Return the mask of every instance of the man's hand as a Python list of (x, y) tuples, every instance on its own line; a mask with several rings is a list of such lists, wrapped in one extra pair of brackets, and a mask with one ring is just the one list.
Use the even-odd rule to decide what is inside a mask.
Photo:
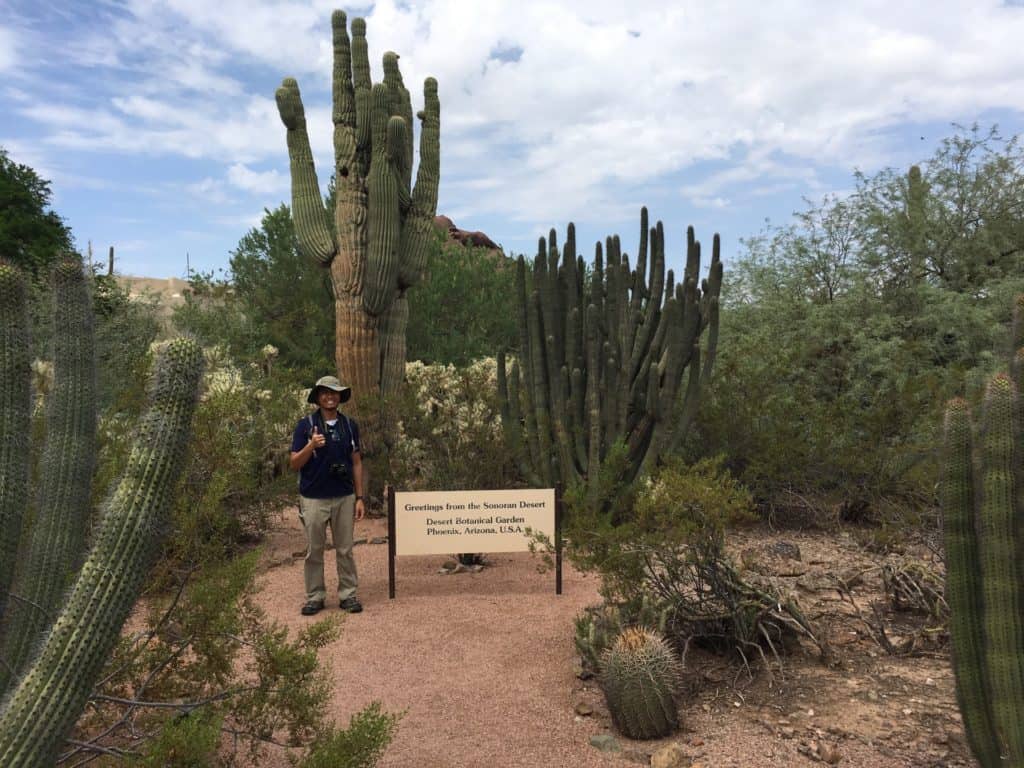
[(365, 505), (363, 499), (357, 499), (355, 502), (355, 520), (362, 520), (365, 516)]
[(323, 447), (326, 442), (325, 436), (319, 433), (318, 428), (314, 425), (313, 431), (310, 437), (310, 444), (312, 444), (314, 450)]

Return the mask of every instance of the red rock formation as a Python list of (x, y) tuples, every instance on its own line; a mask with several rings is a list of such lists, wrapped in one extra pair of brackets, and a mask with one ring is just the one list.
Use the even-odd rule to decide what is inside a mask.
[(468, 231), (459, 229), (448, 216), (439, 215), (434, 218), (435, 226), (446, 231), (449, 239), (460, 243), (465, 246), (480, 247), (492, 250), (501, 250), (499, 246), (484, 233), (480, 231)]

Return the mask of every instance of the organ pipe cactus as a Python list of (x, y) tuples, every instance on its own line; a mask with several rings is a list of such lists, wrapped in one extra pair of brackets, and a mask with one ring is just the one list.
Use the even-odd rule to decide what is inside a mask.
[(675, 652), (661, 636), (643, 627), (632, 627), (623, 631), (609, 649), (602, 655), (600, 681), (614, 725), (626, 736), (635, 739), (648, 739), (666, 737), (678, 728), (678, 711), (675, 697), (682, 671), (680, 662)]
[(0, 621), (4, 617), (16, 561), (24, 511), (27, 506), (28, 494), (29, 465), (25, 458), (30, 452), (29, 434), (25, 427), (31, 420), (29, 321), (25, 280), (20, 271), (12, 265), (0, 262), (0, 479), (0, 605)]
[(349, 39), (345, 12), (335, 11), (332, 17), (334, 55), (333, 92), (335, 211), (332, 232), (319, 187), (307, 133), (304, 109), (296, 80), (286, 77), (276, 94), (279, 113), (286, 128), (291, 170), (293, 215), (300, 251), (331, 269), (336, 315), (336, 364), (346, 381), (352, 382), (354, 397), (371, 393), (390, 394), (398, 389), (404, 372), (408, 315), (407, 291), (422, 279), (431, 239), (438, 195), (440, 111), (436, 79), (427, 77), (424, 84), (424, 109), (421, 113), (420, 160), (415, 183), (412, 187), (413, 145), (413, 116), (409, 92), (403, 84), (396, 53), (388, 52), (383, 56), (384, 80), (374, 86), (371, 81), (364, 19), (354, 18)]
[[(53, 272), (54, 315), (59, 319), (54, 335), (54, 385), (47, 399), (45, 444), (40, 465), (40, 482), (34, 522), (19, 559), (23, 564), (11, 589), (11, 600), (0, 627), (0, 694), (7, 689), (11, 679), (21, 672), (42, 635), (48, 630), (54, 617), (49, 608), (58, 605), (83, 554), (95, 449), (96, 417), (96, 395), (93, 328), (90, 296), (81, 263), (73, 258), (60, 263)], [(27, 420), (16, 427), (16, 431), (25, 432)]]
[[(173, 491), (186, 448), (202, 364), (200, 346), (190, 339), (175, 339), (158, 351), (149, 391), (149, 406), (135, 430), (135, 442), (121, 479), (105, 505), (93, 539), (93, 545), (69, 590), (57, 601), (41, 608), (60, 609), (48, 634), (36, 638), (38, 652), (0, 705), (0, 765), (10, 768), (53, 765), (58, 752), (79, 715), (135, 601), (165, 529)], [(22, 387), (29, 370), (19, 362), (21, 351), (27, 354), (27, 339), (6, 327), (9, 317), (17, 324), (19, 312), (8, 315), (5, 303), (3, 338), (26, 342), (25, 350), (0, 356), (0, 381)], [(0, 437), (5, 457), (25, 424), (18, 431), (4, 431)], [(0, 487), (7, 488), (9, 471), (18, 477), (25, 469), (3, 464)], [(0, 291), (7, 291), (12, 280), (8, 267), (0, 266)], [(58, 363), (55, 374), (58, 379), (69, 376), (68, 367)], [(55, 400), (54, 407), (74, 408), (65, 400)], [(4, 394), (3, 424), (10, 419)], [(55, 380), (54, 393), (63, 391), (66, 384)], [(19, 457), (26, 467), (30, 457), (25, 450)], [(84, 508), (75, 512), (84, 517)]]
[[(959, 398), (948, 403), (945, 419), (945, 454), (942, 494), (947, 567), (946, 591), (951, 615), (950, 625), (958, 698), (969, 744), (982, 767), (1024, 768), (1024, 572), (1020, 561), (1024, 550), (1024, 455), (1021, 448), (1022, 428), (1020, 359), (1023, 351), (1018, 351), (1009, 374), (998, 374), (989, 381), (984, 397), (977, 462), (973, 462), (971, 413), (967, 402)], [(1020, 349), (1022, 299), (1018, 298), (1013, 339)]]
[[(588, 276), (582, 258), (576, 255), (575, 231), (572, 223), (560, 258), (555, 231), (541, 239), (531, 272), (522, 256), (518, 260), (519, 356), (508, 372), (504, 354), (499, 355), (498, 384), (503, 404), (503, 421), (508, 449), (519, 458), (521, 471), (534, 484), (550, 485), (559, 480), (565, 487), (584, 479), (596, 488), (598, 468), (615, 442), (626, 444), (631, 476), (650, 469), (660, 456), (678, 446), (695, 414), (701, 390), (709, 381), (717, 348), (719, 303), (722, 274), (719, 237), (715, 234), (708, 277), (700, 281), (701, 248), (688, 228), (686, 265), (682, 280), (676, 283), (673, 271), (665, 269), (664, 231), (660, 221), (648, 230), (648, 212), (643, 208), (636, 268), (631, 269), (617, 236), (607, 238), (604, 250), (598, 242), (594, 262)], [(706, 345), (701, 349), (701, 337), (707, 329)]]

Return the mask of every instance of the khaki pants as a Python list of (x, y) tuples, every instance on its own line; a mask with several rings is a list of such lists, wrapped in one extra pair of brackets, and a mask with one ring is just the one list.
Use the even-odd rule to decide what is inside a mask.
[(300, 495), (300, 518), (303, 523), (307, 540), (307, 551), (304, 563), (304, 580), (307, 600), (326, 600), (326, 590), (324, 578), (324, 554), (326, 542), (326, 528), (330, 524), (335, 550), (335, 556), (338, 581), (338, 600), (343, 600), (355, 594), (358, 581), (353, 552), (354, 512), (354, 495), (348, 495), (343, 497), (324, 499), (307, 498)]

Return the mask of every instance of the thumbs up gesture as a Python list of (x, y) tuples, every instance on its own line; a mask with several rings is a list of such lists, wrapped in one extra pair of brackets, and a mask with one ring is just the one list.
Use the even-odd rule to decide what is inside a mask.
[(323, 434), (319, 433), (318, 427), (314, 426), (310, 439), (310, 442), (314, 449), (320, 448), (325, 445), (326, 440)]

